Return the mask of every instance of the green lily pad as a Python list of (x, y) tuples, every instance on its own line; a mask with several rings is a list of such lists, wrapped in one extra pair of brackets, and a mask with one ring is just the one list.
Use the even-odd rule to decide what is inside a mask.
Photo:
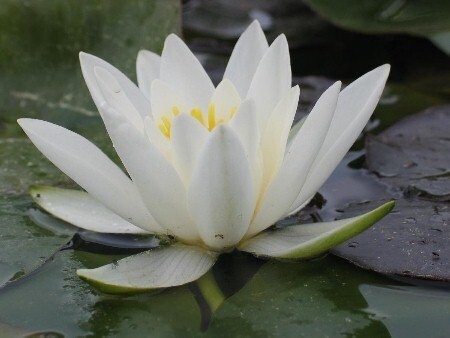
[(2, 244), (0, 248), (0, 286), (7, 282), (18, 278), (33, 271), (45, 262), (62, 246), (68, 242), (72, 236), (67, 234), (55, 234), (47, 230), (40, 228), (33, 223), (25, 213), (33, 205), (29, 197), (7, 195), (0, 197), (0, 241)]
[(432, 108), (407, 118), (387, 129), (377, 136), (368, 138), (366, 142), (367, 152), (367, 164), (369, 168), (380, 176), (385, 184), (403, 189), (414, 189), (431, 198), (437, 198), (441, 200), (450, 200), (450, 194), (450, 142), (449, 138), (450, 122), (450, 105)]
[[(393, 212), (367, 232), (359, 235), (333, 250), (335, 254), (365, 268), (391, 275), (445, 281), (450, 281), (450, 229), (448, 225), (450, 220), (450, 212), (448, 204), (450, 194), (449, 163), (450, 143), (448, 137), (448, 131), (450, 127), (450, 106), (442, 106), (432, 108), (404, 119), (390, 127), (378, 135), (367, 138), (367, 166), (377, 174), (377, 181), (391, 188), (387, 194), (397, 197), (397, 205)], [(370, 209), (372, 203), (356, 204), (343, 208), (343, 216), (350, 216)]]
[(448, 13), (450, 10), (450, 3), (438, 0), (432, 0), (424, 2), (411, 0), (398, 1), (394, 0), (382, 0), (378, 1), (364, 0), (345, 0), (341, 1), (323, 0), (306, 0), (306, 3), (314, 10), (335, 24), (348, 29), (369, 33), (404, 33), (422, 36), (429, 36), (433, 34), (450, 31), (450, 20)]
[[(448, 225), (450, 221), (450, 210), (447, 203), (426, 201), (415, 198), (411, 200), (403, 199), (396, 200), (396, 206), (392, 212), (366, 232), (359, 235), (332, 250), (333, 253), (359, 266), (388, 275), (446, 281), (450, 281), (450, 262), (448, 258), (450, 254), (450, 229)], [(375, 202), (351, 205), (343, 211), (343, 216), (349, 217), (371, 209)]]
[[(382, 289), (386, 283), (393, 284), (379, 275), (368, 273), (333, 257), (299, 264), (284, 263), (272, 261), (263, 265), (244, 287), (216, 307), (209, 326), (203, 334), (207, 337), (256, 336), (322, 336), (351, 335), (389, 337), (389, 331), (380, 319), (372, 316), (358, 285), (376, 285)], [(55, 331), (68, 336), (89, 336), (144, 337), (150, 332), (155, 336), (172, 336), (195, 337), (200, 334), (201, 312), (195, 296), (187, 287), (179, 287), (160, 292), (128, 296), (110, 296), (99, 293), (75, 275), (75, 270), (83, 266), (92, 267), (110, 262), (119, 257), (85, 253), (67, 250), (60, 253), (37, 273), (24, 279), (21, 283), (0, 290), (0, 323), (35, 331)], [(214, 272), (211, 283), (217, 282), (218, 287), (226, 294), (226, 288), (219, 279), (222, 274), (226, 274), (228, 280), (236, 284), (241, 275), (231, 274), (225, 270)], [(402, 325), (407, 326), (415, 318), (406, 312)], [(446, 322), (437, 321), (436, 326), (442, 328), (446, 326)], [(433, 301), (425, 298), (423, 303), (428, 304)], [(46, 303), (46, 311), (42, 311), (42, 303)], [(424, 307), (431, 312), (431, 307)]]
[[(450, 326), (441, 326), (448, 318), (450, 311), (450, 295), (446, 289), (422, 289), (411, 286), (397, 286), (383, 287), (375, 285), (368, 285), (363, 284), (358, 287), (368, 304), (368, 306), (364, 311), (372, 315), (383, 323), (389, 331), (392, 337), (399, 337), (403, 336), (414, 337), (445, 337), (450, 335)], [(428, 313), (424, 317), (423, 313)]]

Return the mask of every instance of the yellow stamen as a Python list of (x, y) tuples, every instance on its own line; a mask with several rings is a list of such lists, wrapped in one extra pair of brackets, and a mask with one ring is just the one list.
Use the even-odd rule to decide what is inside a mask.
[(213, 130), (215, 128), (216, 124), (215, 108), (213, 103), (211, 103), (208, 108), (208, 127), (209, 131)]
[(173, 106), (171, 110), (173, 115), (176, 116), (178, 116), (180, 112), (180, 110), (177, 106)]
[(165, 123), (160, 123), (158, 126), (158, 127), (165, 137), (170, 138), (170, 130), (168, 130), (164, 124)]
[(205, 124), (202, 112), (201, 111), (199, 108), (192, 108), (190, 112), (191, 116), (198, 120), (202, 125), (206, 125)]
[[(217, 119), (216, 115), (216, 111), (214, 103), (210, 103), (208, 108), (207, 117), (207, 121), (206, 121), (200, 108), (196, 107), (190, 110), (190, 115), (197, 120), (210, 131), (211, 131), (217, 126), (224, 123), (232, 119), (235, 115), (237, 111), (237, 106), (231, 107), (228, 117)], [(170, 109), (172, 114), (162, 115), (160, 119), (160, 123), (158, 125), (159, 130), (161, 131), (166, 138), (170, 138), (171, 132), (172, 118), (178, 116), (181, 112), (178, 106), (174, 106)]]
[(235, 115), (237, 111), (237, 107), (235, 106), (231, 108), (230, 113), (230, 119), (232, 119)]
[(168, 138), (170, 138), (171, 130), (171, 120), (166, 116), (162, 116), (161, 118), (161, 122), (158, 126), (158, 127), (164, 135)]

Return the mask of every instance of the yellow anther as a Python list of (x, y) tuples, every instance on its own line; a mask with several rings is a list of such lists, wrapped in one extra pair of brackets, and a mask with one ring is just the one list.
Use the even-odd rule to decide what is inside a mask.
[(190, 112), (191, 116), (198, 120), (202, 125), (206, 125), (205, 124), (202, 112), (199, 108), (192, 108)]
[(230, 114), (230, 119), (232, 119), (235, 115), (237, 111), (237, 107), (235, 106), (231, 108), (230, 112), (229, 116)]
[(216, 124), (215, 108), (213, 103), (211, 103), (208, 108), (208, 127), (209, 131), (213, 130), (215, 128)]
[(159, 129), (163, 134), (165, 136), (168, 138), (170, 138), (170, 130), (166, 128), (167, 127), (163, 124), (165, 123), (160, 123), (158, 126)]
[(161, 118), (162, 122), (167, 129), (170, 130), (171, 128), (171, 120), (166, 116), (162, 116)]
[(173, 115), (175, 116), (179, 115), (180, 111), (180, 110), (177, 106), (173, 106), (171, 110)]
[(166, 116), (162, 116), (161, 118), (161, 122), (158, 126), (158, 127), (164, 135), (168, 138), (170, 138), (171, 132), (171, 120)]
[[(190, 110), (190, 115), (198, 121), (211, 132), (215, 127), (228, 121), (232, 119), (235, 115), (237, 110), (236, 106), (231, 108), (227, 116), (223, 118), (217, 119), (215, 106), (213, 102), (208, 105), (207, 120), (206, 120), (200, 108), (196, 107)], [(159, 129), (167, 139), (171, 137), (171, 132), (172, 118), (178, 116), (181, 112), (178, 106), (172, 106), (171, 111), (172, 114), (161, 115), (160, 122), (158, 125)]]

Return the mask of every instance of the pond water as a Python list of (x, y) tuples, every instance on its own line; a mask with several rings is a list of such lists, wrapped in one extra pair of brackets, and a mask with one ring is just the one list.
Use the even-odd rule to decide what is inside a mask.
[[(15, 122), (18, 117), (39, 117), (62, 125), (86, 136), (117, 160), (83, 82), (77, 63), (77, 52), (81, 49), (94, 53), (116, 65), (133, 78), (135, 54), (142, 48), (160, 51), (164, 35), (180, 29), (179, 17), (181, 12), (179, 1), (138, 1), (104, 3), (99, 1), (36, 2), (8, 0), (0, 11), (0, 202), (0, 337), (29, 337), (39, 333), (47, 337), (297, 337), (450, 337), (450, 290), (448, 282), (400, 277), (392, 274), (380, 274), (360, 268), (332, 254), (307, 262), (284, 262), (260, 260), (239, 252), (223, 255), (213, 269), (198, 281), (185, 286), (151, 293), (123, 296), (103, 294), (78, 278), (74, 272), (81, 267), (96, 267), (133, 253), (157, 246), (158, 239), (127, 236), (101, 235), (79, 230), (38, 210), (27, 193), (28, 185), (35, 184), (74, 187), (73, 183), (43, 158), (18, 129)], [(331, 27), (302, 5), (292, 13), (267, 7), (243, 8), (235, 16), (223, 14), (223, 1), (208, 7), (201, 1), (187, 2), (183, 13), (185, 37), (216, 81), (220, 77), (233, 40), (252, 18), (258, 18), (271, 35), (284, 30), (292, 41), (292, 57), (295, 80), (303, 91), (297, 119), (309, 111), (313, 103), (334, 78), (350, 80), (379, 64), (390, 62), (393, 66), (393, 74), (373, 119), (367, 127), (366, 133), (378, 134), (404, 117), (429, 107), (450, 102), (448, 82), (450, 72), (443, 66), (449, 59), (428, 41), (402, 36), (365, 36)], [(280, 222), (279, 226), (310, 220), (330, 220), (343, 214), (349, 207), (388, 197), (403, 198), (402, 194), (382, 182), (364, 166), (365, 151), (362, 137), (307, 209), (295, 216)], [(236, 2), (230, 2), (228, 9), (236, 11)], [(222, 12), (221, 22), (213, 19)], [(406, 59), (406, 51), (416, 55)]]

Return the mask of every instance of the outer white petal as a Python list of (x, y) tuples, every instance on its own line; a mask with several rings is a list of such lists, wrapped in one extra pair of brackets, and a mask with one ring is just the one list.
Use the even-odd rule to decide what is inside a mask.
[(36, 203), (48, 212), (56, 217), (76, 226), (87, 230), (104, 233), (142, 234), (149, 234), (149, 232), (135, 226), (122, 218), (107, 208), (87, 193), (83, 191), (64, 189), (46, 186), (31, 186), (30, 193)]
[(326, 252), (330, 249), (355, 236), (369, 227), (385, 216), (394, 207), (394, 202), (391, 201), (365, 214), (355, 217), (336, 221), (288, 226), (282, 229), (273, 231), (267, 231), (260, 234), (241, 244), (238, 249), (262, 256), (290, 259), (307, 259), (316, 257)]
[(127, 170), (137, 187), (146, 206), (161, 226), (182, 240), (189, 242), (198, 241), (198, 235), (187, 210), (186, 199), (186, 190), (176, 170), (146, 137), (133, 131), (133, 127), (109, 106), (102, 107), (109, 120), (108, 132), (114, 141), (114, 146)]
[(335, 114), (326, 139), (312, 167), (306, 183), (296, 200), (290, 208), (291, 212), (296, 210), (322, 186), (348, 151), (363, 129), (374, 110), (378, 102), (384, 88), (390, 69), (390, 65), (383, 65), (362, 76), (344, 89), (339, 96)]
[(265, 127), (266, 122), (276, 105), (291, 87), (292, 76), (291, 72), (289, 51), (286, 38), (283, 34), (278, 36), (266, 52), (260, 62), (251, 83), (246, 97), (254, 99), (258, 113), (259, 123), (261, 128)]
[(152, 81), (160, 77), (160, 61), (161, 57), (157, 54), (150, 51), (144, 50), (140, 50), (137, 57), (136, 67), (137, 79), (139, 88), (144, 95), (150, 100), (150, 95), (151, 85)]
[(172, 109), (175, 107), (182, 112), (187, 111), (193, 104), (181, 93), (176, 90), (172, 89), (168, 84), (158, 79), (157, 79), (152, 82), (151, 87), (151, 101), (153, 117), (156, 123), (162, 115), (172, 116), (173, 112)]
[(204, 110), (206, 110), (209, 102), (214, 90), (214, 87), (209, 77), (198, 60), (185, 44), (178, 36), (171, 34), (166, 38), (161, 58), (160, 78), (172, 88), (184, 94)]
[(261, 59), (268, 48), (268, 44), (265, 36), (258, 21), (255, 20), (242, 34), (238, 40), (234, 48), (226, 68), (223, 79), (229, 79), (235, 85), (237, 90), (241, 97), (246, 97), (248, 89)]
[(210, 251), (206, 251), (198, 247), (177, 245), (148, 251), (122, 259), (115, 263), (107, 265), (94, 269), (81, 269), (77, 270), (78, 276), (85, 279), (103, 291), (109, 293), (124, 293), (141, 292), (159, 288), (178, 286), (194, 281), (199, 278), (211, 268), (217, 259), (218, 254)]
[(306, 179), (307, 174), (327, 134), (333, 115), (339, 93), (340, 83), (338, 82), (327, 90), (321, 97), (307, 118), (304, 124), (295, 137), (290, 147), (286, 153), (280, 169), (266, 191), (262, 196), (258, 206), (258, 210), (246, 235), (247, 238), (265, 229), (284, 216), (298, 195)]
[(320, 159), (338, 141), (343, 144), (351, 146), (356, 138), (360, 134), (374, 110), (383, 91), (390, 69), (390, 65), (385, 64), (365, 74), (343, 89), (339, 97), (335, 114), (331, 126), (319, 155)]
[[(123, 73), (105, 61), (95, 56), (81, 52), (79, 56), (82, 72), (88, 88), (95, 103), (98, 109), (102, 105), (105, 100), (109, 100), (105, 96), (104, 90), (101, 89), (98, 80), (98, 74), (96, 75), (95, 68), (105, 69), (110, 75), (106, 74), (102, 82), (112, 81), (105, 86), (111, 91), (118, 91), (117, 96), (110, 104), (130, 119), (134, 123), (147, 116), (150, 111), (150, 103), (135, 84), (128, 79)], [(126, 108), (123, 112), (121, 107)]]
[(205, 141), (209, 135), (209, 131), (195, 119), (186, 114), (179, 114), (173, 121), (170, 141), (172, 145), (173, 155), (173, 163), (186, 185), (189, 181), (194, 167), (198, 159), (199, 154)]
[(215, 111), (217, 120), (224, 119), (228, 119), (233, 109), (237, 109), (240, 105), (241, 101), (240, 97), (231, 81), (227, 79), (223, 79), (219, 84), (215, 90), (210, 102), (214, 103)]
[(299, 87), (295, 86), (284, 95), (271, 114), (261, 140), (261, 146), (263, 157), (263, 166), (264, 170), (263, 179), (263, 190), (269, 184), (280, 168), (285, 152), (287, 140), (290, 128), (296, 112), (300, 93)]
[(213, 131), (211, 136), (206, 142), (193, 173), (188, 193), (189, 210), (197, 226), (201, 237), (205, 244), (218, 250), (231, 247), (240, 241), (247, 229), (252, 215), (254, 202), (253, 185), (248, 161), (237, 135), (228, 126), (220, 125)]
[(107, 207), (126, 220), (146, 230), (153, 231), (155, 227), (156, 222), (146, 209), (135, 186), (125, 174), (100, 150), (90, 142), (81, 136), (57, 125), (43, 121), (31, 119), (21, 119), (17, 121), (30, 139), (41, 152), (61, 170), (70, 177), (91, 195)]

